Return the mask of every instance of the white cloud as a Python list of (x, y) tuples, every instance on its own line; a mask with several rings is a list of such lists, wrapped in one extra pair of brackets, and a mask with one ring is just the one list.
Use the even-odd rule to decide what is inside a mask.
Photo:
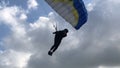
[(86, 8), (87, 8), (88, 12), (89, 11), (95, 10), (93, 9), (95, 5), (93, 3), (89, 3)]
[[(46, 24), (48, 24), (49, 22), (48, 23), (49, 19), (50, 18), (45, 17), (41, 17), (38, 19), (39, 20), (33, 23), (30, 23), (30, 26), (32, 29), (43, 28), (41, 27), (46, 28)], [(52, 23), (50, 23), (50, 24), (51, 24)]]
[(0, 67), (3, 68), (24, 68), (27, 63), (28, 59), (29, 60), (30, 55), (31, 54), (22, 52), (18, 52), (11, 50), (7, 50), (7, 51), (0, 53)]
[[(13, 49), (16, 45), (17, 44), (19, 43), (20, 47), (23, 47), (20, 45), (23, 45), (21, 43), (23, 42), (25, 44), (29, 43), (30, 40), (29, 39), (29, 37), (27, 37), (26, 32), (26, 28), (24, 24), (25, 23), (20, 23), (24, 21), (20, 20), (22, 19), (18, 19), (22, 16), (19, 15), (24, 14), (23, 10), (20, 8), (16, 6), (12, 6), (14, 7), (7, 7), (3, 8), (0, 12), (0, 18), (1, 16), (0, 22), (1, 22), (9, 27), (12, 32), (10, 36), (11, 37), (5, 38), (4, 39), (5, 41), (4, 42), (6, 43), (5, 46), (6, 44), (5, 48), (7, 45), (8, 49), (9, 47), (12, 48), (13, 47)], [(8, 44), (13, 44), (13, 46), (11, 46)], [(18, 49), (15, 50), (19, 50), (19, 46)], [(24, 49), (24, 44), (23, 46)], [(26, 41), (27, 39), (28, 41)], [(15, 42), (12, 42), (13, 41)]]
[[(0, 52), (0, 68), (24, 68), (26, 65), (29, 58), (31, 54), (29, 51), (26, 51), (30, 49), (30, 45), (33, 45), (29, 42), (30, 40), (28, 36), (27, 38), (26, 32), (26, 28), (24, 24), (25, 23), (20, 23), (23, 22), (20, 18), (22, 14), (25, 14), (23, 10), (20, 8), (16, 6), (12, 6), (10, 7), (4, 6), (3, 8), (3, 5), (0, 11), (0, 23), (7, 25), (8, 27), (11, 31), (10, 35), (9, 35), (3, 39), (2, 39), (1, 43), (3, 44), (1, 44), (4, 48), (4, 50)], [(29, 44), (29, 48), (28, 46)]]
[(36, 9), (38, 5), (37, 1), (35, 0), (28, 0), (28, 9)]
[(26, 14), (21, 14), (20, 17), (21, 20), (26, 20), (27, 18)]
[[(120, 41), (120, 34), (119, 30), (120, 28), (119, 26), (120, 10), (119, 8), (120, 2), (116, 0), (108, 0), (104, 1), (98, 0), (94, 0), (94, 2), (90, 3), (89, 8), (90, 8), (88, 21), (81, 29), (77, 31), (75, 30), (69, 25), (59, 17), (51, 13), (46, 17), (43, 16), (39, 17), (39, 19), (32, 23), (26, 24), (25, 22), (21, 23), (21, 20), (26, 20), (27, 16), (26, 17), (26, 13), (22, 12), (25, 11), (16, 6), (9, 7), (5, 7), (0, 10), (0, 23), (3, 23), (7, 25), (11, 30), (11, 34), (3, 39), (2, 41), (2, 45), (4, 45), (6, 51), (0, 52), (0, 68), (40, 68), (38, 67), (45, 68), (95, 68), (118, 68), (120, 63), (120, 45), (119, 47)], [(54, 35), (51, 33), (54, 31), (53, 24), (55, 22), (59, 22), (61, 23), (56, 25), (58, 25), (60, 29), (64, 27), (62, 26), (65, 25), (65, 27), (69, 28), (69, 32), (67, 37), (63, 39), (61, 45), (58, 49), (53, 55), (52, 57), (48, 56), (47, 52), (54, 42)]]
[[(6, 21), (4, 23), (8, 24), (12, 23), (10, 24), (15, 24), (15, 20), (13, 18), (17, 12), (19, 10), (17, 9), (19, 8), (15, 7), (6, 8), (8, 7), (4, 8), (0, 11), (1, 18), (0, 21)], [(13, 14), (13, 12), (14, 12), (14, 13)]]

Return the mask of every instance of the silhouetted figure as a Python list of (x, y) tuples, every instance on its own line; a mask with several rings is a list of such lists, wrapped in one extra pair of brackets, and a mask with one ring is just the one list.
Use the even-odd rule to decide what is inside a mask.
[(48, 55), (52, 56), (52, 55), (56, 50), (60, 44), (62, 39), (67, 36), (68, 30), (69, 29), (64, 29), (64, 30), (53, 32), (54, 35), (55, 33), (54, 44), (55, 45), (53, 45), (48, 53)]

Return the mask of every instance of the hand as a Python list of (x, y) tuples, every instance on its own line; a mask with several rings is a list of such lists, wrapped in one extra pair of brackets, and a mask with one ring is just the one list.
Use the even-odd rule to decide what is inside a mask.
[(55, 34), (55, 32), (52, 33)]

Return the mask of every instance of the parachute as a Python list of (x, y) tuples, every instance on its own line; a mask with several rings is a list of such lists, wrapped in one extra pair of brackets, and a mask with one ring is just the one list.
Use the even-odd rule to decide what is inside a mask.
[(88, 14), (83, 1), (81, 0), (45, 0), (55, 11), (69, 23), (77, 30), (84, 24), (87, 22)]

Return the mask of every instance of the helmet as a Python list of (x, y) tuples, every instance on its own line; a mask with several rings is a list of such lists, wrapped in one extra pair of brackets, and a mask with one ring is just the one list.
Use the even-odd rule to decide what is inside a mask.
[(65, 32), (68, 33), (68, 29), (64, 29)]

